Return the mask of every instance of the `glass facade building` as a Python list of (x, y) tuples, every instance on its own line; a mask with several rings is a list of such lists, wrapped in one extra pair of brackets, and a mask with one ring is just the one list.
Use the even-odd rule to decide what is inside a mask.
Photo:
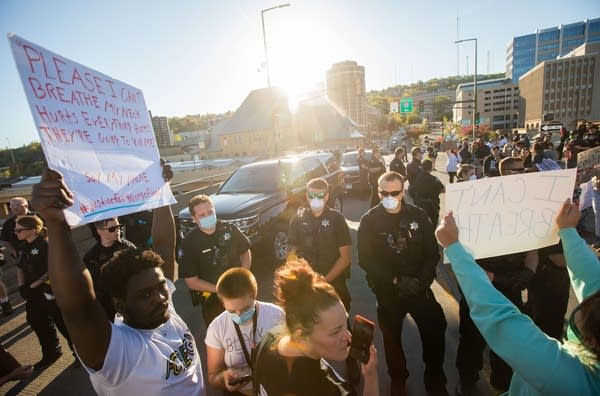
[(507, 47), (506, 66), (506, 74), (514, 83), (518, 83), (520, 77), (538, 64), (545, 61), (554, 60), (567, 54), (584, 43), (589, 43), (600, 42), (600, 18), (592, 19), (551, 28), (539, 29), (534, 33), (513, 38)]

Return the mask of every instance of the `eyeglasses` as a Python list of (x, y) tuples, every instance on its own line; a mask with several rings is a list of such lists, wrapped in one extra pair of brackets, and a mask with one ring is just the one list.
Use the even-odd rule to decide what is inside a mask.
[(513, 172), (524, 172), (525, 170), (525, 168), (523, 167), (519, 168), (516, 168), (506, 169), (506, 171)]
[(23, 231), (33, 230), (31, 229), (33, 228), (15, 228), (16, 229), (14, 230), (16, 234), (17, 232), (17, 234)]
[(389, 191), (391, 192), (385, 191), (379, 191), (379, 194), (383, 196), (384, 197), (390, 196), (395, 197), (402, 193), (402, 190), (398, 190), (394, 191)]
[(309, 199), (323, 199), (327, 193), (325, 192), (318, 192), (320, 193), (314, 192), (308, 192), (307, 195)]
[(498, 150), (501, 148), (497, 147), (493, 147), (492, 150)]
[(119, 230), (123, 228), (123, 226), (122, 224), (118, 224), (120, 225), (112, 226), (101, 230), (105, 230), (111, 233), (115, 232), (118, 228)]

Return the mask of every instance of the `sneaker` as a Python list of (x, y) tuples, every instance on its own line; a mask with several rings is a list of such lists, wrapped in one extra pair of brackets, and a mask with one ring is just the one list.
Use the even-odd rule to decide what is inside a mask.
[(34, 364), (34, 370), (40, 370), (45, 368), (51, 365), (55, 362), (62, 356), (62, 352), (57, 352), (57, 353), (51, 356), (44, 356), (41, 360)]
[(1, 305), (2, 310), (2, 314), (5, 318), (13, 313), (13, 309), (10, 303), (11, 302), (3, 302)]

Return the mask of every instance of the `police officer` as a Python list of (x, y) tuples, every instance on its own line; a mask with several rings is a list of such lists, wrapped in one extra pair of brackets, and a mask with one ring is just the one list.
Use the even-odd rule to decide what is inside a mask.
[[(351, 297), (346, 282), (348, 276), (351, 259), (351, 239), (349, 229), (344, 216), (339, 212), (330, 208), (326, 204), (329, 198), (329, 186), (326, 180), (319, 178), (308, 181), (306, 188), (306, 195), (308, 206), (301, 207), (291, 221), (288, 234), (288, 248), (291, 253), (305, 259), (315, 271), (323, 275), (328, 282), (334, 287), (345, 307), (346, 311), (350, 311)], [(346, 361), (348, 376), (351, 382), (360, 381), (360, 373), (356, 362), (350, 355)]]
[(403, 162), (402, 157), (403, 159), (406, 155), (405, 151), (403, 147), (398, 147), (397, 149), (396, 147), (394, 154), (395, 156), (390, 163), (389, 168), (390, 171), (394, 171), (400, 174), (404, 177), (406, 177), (406, 168)]
[(179, 253), (180, 264), (179, 269), (179, 277), (184, 279), (190, 291), (194, 305), (201, 303), (205, 325), (208, 326), (216, 316), (223, 312), (224, 308), (217, 296), (216, 283), (220, 275), (228, 269), (239, 266), (248, 269), (251, 265), (250, 241), (236, 226), (228, 222), (217, 220), (214, 205), (207, 195), (197, 195), (190, 200), (188, 206), (191, 216), (198, 226), (190, 231), (183, 239)]
[(423, 210), (404, 201), (404, 178), (397, 173), (391, 171), (383, 174), (379, 179), (379, 194), (381, 203), (367, 212), (362, 218), (358, 230), (358, 243), (359, 265), (365, 270), (367, 280), (377, 299), (378, 322), (382, 332), (388, 372), (392, 380), (391, 391), (393, 395), (405, 395), (405, 383), (408, 373), (401, 340), (403, 320), (407, 313), (411, 314), (419, 329), (423, 346), (423, 358), (426, 366), (424, 380), (427, 391), (431, 394), (448, 394), (445, 387), (446, 379), (443, 369), (446, 321), (442, 308), (435, 298), (430, 286), (434, 278), (436, 265), (440, 256), (434, 234), (433, 226)]
[(422, 162), (421, 164), (422, 157), (422, 153), (419, 147), (413, 147), (411, 151), (412, 160), (406, 167), (407, 178), (409, 183), (408, 192), (410, 196), (414, 200), (416, 193), (414, 190), (414, 186), (417, 176), (423, 171)]
[(83, 257), (83, 261), (91, 275), (94, 288), (97, 298), (103, 307), (110, 322), (114, 321), (116, 311), (113, 306), (108, 292), (103, 288), (100, 282), (100, 270), (103, 264), (113, 257), (114, 253), (120, 250), (137, 247), (133, 243), (121, 237), (121, 232), (122, 226), (116, 217), (94, 222), (93, 224), (95, 232), (98, 237), (98, 241)]

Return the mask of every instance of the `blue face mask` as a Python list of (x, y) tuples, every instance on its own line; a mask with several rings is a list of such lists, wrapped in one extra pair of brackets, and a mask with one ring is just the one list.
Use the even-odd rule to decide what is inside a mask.
[(255, 311), (255, 305), (253, 305), (251, 309), (249, 309), (241, 314), (241, 315), (234, 313), (229, 312), (229, 314), (233, 322), (239, 325), (240, 325), (247, 322), (251, 319), (252, 319)]
[(207, 216), (199, 220), (198, 223), (201, 228), (208, 229), (214, 228), (217, 222), (217, 218), (215, 213), (212, 214)]

